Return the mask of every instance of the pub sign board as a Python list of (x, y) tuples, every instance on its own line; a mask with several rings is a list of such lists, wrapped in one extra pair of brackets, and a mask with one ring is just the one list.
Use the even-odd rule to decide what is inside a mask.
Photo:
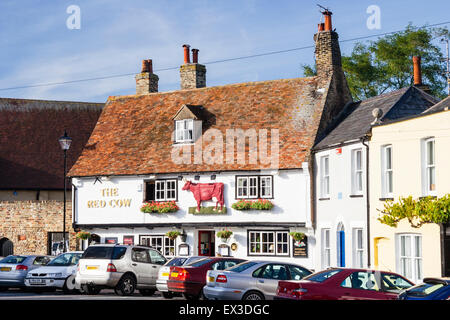
[(301, 241), (297, 241), (293, 239), (293, 257), (300, 257), (307, 258), (308, 256), (308, 239), (306, 235)]

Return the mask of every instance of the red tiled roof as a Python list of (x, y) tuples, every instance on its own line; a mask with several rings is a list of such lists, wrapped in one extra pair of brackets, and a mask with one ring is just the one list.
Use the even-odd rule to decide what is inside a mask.
[(67, 166), (69, 170), (81, 152), (91, 133), (100, 114), (104, 104), (75, 102), (35, 100), (0, 98), (0, 189), (57, 190), (63, 190), (63, 177), (64, 173), (63, 164), (63, 153), (58, 142), (58, 138), (63, 135), (66, 128), (68, 135), (74, 140), (67, 154)]
[(213, 116), (208, 125), (203, 124), (203, 133), (213, 128), (221, 131), (225, 142), (226, 129), (256, 129), (279, 130), (279, 169), (300, 168), (306, 160), (317, 133), (326, 93), (317, 93), (317, 78), (311, 77), (257, 82), (166, 92), (116, 97), (110, 97), (84, 150), (69, 173), (70, 176), (128, 175), (158, 173), (195, 172), (269, 169), (271, 164), (250, 164), (247, 156), (246, 164), (227, 164), (224, 150), (223, 164), (176, 164), (172, 161), (171, 154), (173, 148), (172, 135), (174, 128), (173, 118), (183, 105), (203, 106), (208, 113)]

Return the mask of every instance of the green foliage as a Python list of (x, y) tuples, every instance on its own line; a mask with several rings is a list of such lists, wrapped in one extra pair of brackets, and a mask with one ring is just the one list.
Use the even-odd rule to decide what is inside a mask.
[(182, 234), (180, 231), (176, 230), (171, 230), (173, 231), (168, 231), (165, 235), (172, 240), (176, 239), (176, 238)]
[(217, 236), (222, 239), (229, 239), (233, 233), (231, 230), (223, 229), (225, 230), (219, 231), (217, 232)]
[(302, 241), (305, 236), (305, 234), (301, 232), (291, 232), (289, 233), (292, 238), (297, 241)]
[(142, 206), (141, 207), (141, 211), (145, 213), (166, 213), (175, 212), (179, 210), (179, 207), (177, 206), (175, 201), (159, 202), (152, 201), (150, 202), (144, 202)]
[(76, 238), (79, 239), (86, 240), (90, 238), (91, 237), (91, 233), (87, 231), (80, 231), (76, 234)]
[(212, 206), (208, 207), (200, 207), (200, 212), (197, 212), (197, 207), (189, 207), (188, 210), (189, 214), (199, 215), (206, 214), (226, 214), (227, 212), (227, 210), (225, 206), (224, 206), (221, 211), (219, 206), (217, 210), (215, 210), (215, 206)]
[(410, 196), (406, 198), (400, 197), (399, 202), (393, 202), (391, 199), (385, 202), (383, 210), (378, 210), (383, 214), (377, 219), (382, 223), (392, 227), (396, 227), (399, 221), (406, 218), (408, 220), (412, 227), (417, 228), (426, 223), (433, 223), (440, 224), (450, 222), (450, 193), (440, 198), (426, 197), (415, 200)]
[(248, 210), (252, 209), (257, 210), (271, 210), (274, 206), (272, 202), (266, 199), (259, 199), (255, 201), (241, 200), (237, 202), (232, 204), (232, 208), (236, 210)]
[[(422, 73), (423, 83), (430, 87), (432, 94), (440, 98), (445, 98), (446, 79), (443, 73), (445, 69), (441, 48), (433, 43), (437, 37), (449, 36), (449, 30), (441, 28), (417, 28), (410, 24), (404, 31), (393, 33), (380, 38), (367, 44), (356, 43), (350, 56), (342, 56), (342, 64), (351, 93), (355, 101), (362, 100), (393, 90), (413, 85), (413, 67), (412, 56), (422, 56)], [(315, 74), (315, 69), (310, 66), (303, 66), (304, 76), (310, 76)]]

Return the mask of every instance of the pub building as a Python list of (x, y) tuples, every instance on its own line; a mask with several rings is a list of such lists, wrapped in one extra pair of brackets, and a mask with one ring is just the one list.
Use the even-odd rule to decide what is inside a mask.
[[(75, 229), (91, 232), (91, 241), (106, 243), (142, 244), (152, 246), (168, 257), (176, 255), (231, 256), (248, 259), (266, 259), (295, 262), (312, 269), (314, 265), (315, 225), (313, 181), (314, 168), (310, 150), (326, 133), (326, 129), (351, 98), (341, 64), (337, 33), (331, 30), (331, 12), (325, 11), (325, 21), (329, 24), (320, 24), (318, 33), (314, 35), (317, 75), (312, 77), (253, 82), (210, 87), (206, 87), (206, 67), (198, 62), (199, 49), (192, 49), (192, 63), (189, 45), (184, 45), (184, 64), (180, 66), (181, 90), (158, 93), (158, 76), (153, 73), (152, 60), (143, 60), (141, 73), (136, 75), (136, 94), (109, 98), (81, 155), (69, 172), (73, 185), (73, 223)], [(224, 229), (233, 232), (227, 240), (219, 237)], [(179, 231), (180, 235), (174, 239), (168, 237), (169, 231)], [(299, 241), (294, 239), (290, 232), (305, 236)]]

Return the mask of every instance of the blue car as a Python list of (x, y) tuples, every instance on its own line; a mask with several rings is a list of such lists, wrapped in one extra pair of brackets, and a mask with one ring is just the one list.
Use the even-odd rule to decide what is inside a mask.
[(401, 292), (398, 297), (399, 300), (450, 300), (450, 278), (425, 278), (422, 283), (414, 286)]

